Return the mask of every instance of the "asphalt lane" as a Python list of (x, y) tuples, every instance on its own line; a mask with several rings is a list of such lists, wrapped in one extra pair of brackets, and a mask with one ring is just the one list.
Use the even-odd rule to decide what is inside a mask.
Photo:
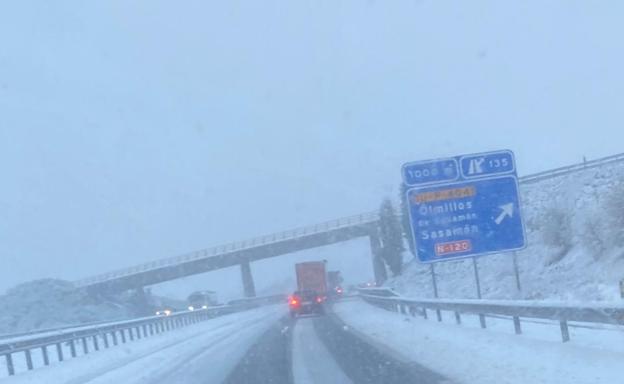
[(337, 383), (376, 384), (446, 384), (451, 382), (442, 376), (415, 363), (406, 360), (394, 352), (377, 345), (364, 335), (358, 333), (348, 327), (329, 310), (327, 315), (323, 316), (301, 318), (295, 320), (284, 318), (261, 337), (257, 343), (251, 348), (233, 371), (225, 383), (230, 384), (306, 384), (310, 383), (329, 384)]
[(295, 384), (313, 384), (317, 383), (330, 384), (351, 384), (352, 382), (337, 363), (333, 356), (328, 350), (317, 334), (315, 325), (318, 321), (320, 317), (313, 317), (311, 318), (299, 318), (294, 328), (293, 335), (292, 351), (293, 375)]
[(264, 334), (260, 338), (249, 350), (244, 357), (231, 373), (225, 382), (228, 384), (289, 384), (293, 383), (291, 356), (292, 332), (294, 321), (288, 317), (282, 319), (273, 326)]
[(450, 384), (450, 381), (441, 375), (413, 362), (408, 361), (394, 352), (375, 344), (364, 335), (358, 333), (346, 325), (336, 316), (331, 312), (326, 316), (317, 318), (315, 322), (316, 333), (345, 373), (353, 383), (362, 384)]

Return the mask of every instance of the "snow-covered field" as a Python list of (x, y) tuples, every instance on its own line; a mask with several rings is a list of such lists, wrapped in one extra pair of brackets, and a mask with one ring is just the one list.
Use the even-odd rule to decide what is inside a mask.
[(70, 384), (86, 383), (93, 384), (113, 383), (118, 384), (174, 382), (192, 383), (221, 382), (228, 375), (250, 346), (265, 330), (286, 313), (283, 305), (274, 305), (220, 317), (177, 330), (86, 355), (60, 363), (55, 362), (49, 367), (44, 367), (28, 372), (21, 371), (17, 376), (0, 379), (0, 383), (15, 384), (65, 383)]
[(523, 322), (523, 335), (514, 335), (512, 322), (505, 319), (487, 319), (488, 330), (479, 329), (478, 317), (464, 316), (462, 325), (456, 325), (450, 313), (445, 314), (443, 324), (431, 319), (427, 320), (386, 311), (355, 299), (338, 303), (333, 307), (338, 316), (353, 329), (365, 334), (377, 343), (397, 351), (407, 359), (414, 361), (443, 375), (456, 383), (509, 384), (543, 383), (556, 384), (593, 384), (608, 383), (613, 384), (622, 382), (624, 355), (624, 333), (622, 328), (606, 327), (602, 330), (591, 330), (579, 327), (571, 328), (571, 342), (561, 343), (558, 325), (545, 323)]
[[(522, 291), (516, 289), (512, 258), (511, 254), (492, 255), (478, 259), (483, 298), (513, 299), (598, 300), (621, 300), (618, 287), (619, 280), (624, 279), (624, 192), (624, 162), (618, 162), (520, 186), (522, 210), (526, 228), (528, 247), (517, 254)], [(472, 261), (468, 260), (440, 263), (435, 266), (440, 297), (455, 298), (476, 298), (476, 290)], [(387, 285), (408, 296), (417, 297), (432, 297), (432, 287), (429, 267), (413, 260), (408, 263), (402, 276), (388, 281)]]

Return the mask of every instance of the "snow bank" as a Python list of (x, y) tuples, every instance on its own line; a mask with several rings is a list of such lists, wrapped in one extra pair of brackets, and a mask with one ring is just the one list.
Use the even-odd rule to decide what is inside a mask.
[(123, 294), (106, 296), (98, 295), (90, 295), (83, 290), (76, 289), (71, 282), (54, 279), (42, 279), (21, 284), (7, 291), (5, 295), (0, 296), (0, 308), (10, 309), (0, 312), (0, 334), (11, 334), (86, 324), (129, 319), (153, 314), (153, 307), (156, 301), (164, 301), (168, 303), (169, 299), (152, 296), (148, 294), (141, 295), (136, 292), (128, 292)]
[(377, 308), (358, 300), (338, 302), (334, 307), (336, 314), (350, 327), (369, 336), (373, 341), (397, 351), (407, 359), (419, 363), (457, 383), (508, 384), (545, 383), (554, 384), (622, 383), (622, 362), (624, 358), (624, 335), (620, 329), (589, 330), (582, 328), (571, 328), (571, 342), (561, 343), (557, 324), (523, 322), (523, 335), (513, 335), (513, 323), (509, 320), (487, 318), (488, 330), (480, 330), (477, 316), (463, 316), (462, 326), (454, 325), (453, 313), (445, 313), (445, 323), (402, 315)]

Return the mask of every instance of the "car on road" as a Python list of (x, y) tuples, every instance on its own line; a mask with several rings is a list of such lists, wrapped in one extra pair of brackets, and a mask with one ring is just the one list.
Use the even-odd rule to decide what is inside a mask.
[(325, 297), (315, 291), (309, 290), (297, 291), (289, 297), (289, 308), (291, 317), (296, 317), (303, 314), (314, 314), (321, 315), (325, 313)]
[(218, 305), (218, 301), (217, 299), (216, 292), (212, 291), (198, 291), (193, 293), (189, 296), (187, 300), (188, 304), (188, 310), (191, 311), (202, 309), (206, 309), (210, 307)]
[(169, 316), (176, 311), (171, 307), (162, 307), (158, 309), (157, 309), (155, 313), (158, 316)]

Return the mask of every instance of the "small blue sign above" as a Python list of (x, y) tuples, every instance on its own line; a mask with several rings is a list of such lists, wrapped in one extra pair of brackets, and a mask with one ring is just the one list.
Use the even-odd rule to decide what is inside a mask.
[(437, 160), (409, 163), (403, 166), (403, 177), (406, 184), (412, 186), (406, 193), (412, 233), (415, 244), (416, 255), (421, 262), (434, 262), (521, 249), (525, 247), (525, 236), (518, 195), (518, 185), (514, 157), (512, 151), (498, 151)]
[(448, 159), (441, 159), (403, 164), (402, 171), (404, 183), (409, 186), (425, 185), (430, 184), (458, 180), (460, 175), (458, 158), (450, 158)]

